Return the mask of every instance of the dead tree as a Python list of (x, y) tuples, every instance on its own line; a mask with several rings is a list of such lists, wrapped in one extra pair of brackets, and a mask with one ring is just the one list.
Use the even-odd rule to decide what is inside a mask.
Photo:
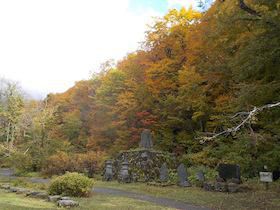
[(261, 112), (267, 109), (275, 108), (280, 106), (280, 102), (276, 102), (278, 103), (268, 104), (261, 107), (254, 107), (254, 109), (248, 112), (239, 112), (235, 114), (232, 118), (235, 118), (239, 116), (245, 117), (244, 118), (237, 126), (226, 129), (223, 131), (219, 133), (214, 134), (210, 136), (200, 137), (200, 143), (202, 143), (202, 144), (208, 141), (210, 141), (218, 137), (222, 136), (226, 136), (230, 135), (233, 136), (247, 124), (257, 115)]

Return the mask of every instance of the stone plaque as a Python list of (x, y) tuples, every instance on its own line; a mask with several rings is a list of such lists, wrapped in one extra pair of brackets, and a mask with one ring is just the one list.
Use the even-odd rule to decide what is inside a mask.
[(141, 140), (139, 146), (140, 148), (151, 149), (152, 149), (153, 146), (151, 133), (149, 129), (144, 129), (141, 134)]
[(260, 181), (263, 182), (273, 182), (273, 174), (270, 172), (261, 172), (259, 173), (260, 177)]
[(240, 180), (241, 178), (240, 172), (240, 168), (239, 165), (233, 164), (219, 164), (218, 169), (220, 179), (221, 178), (225, 180), (225, 181), (229, 179), (236, 179)]
[(190, 182), (189, 184), (186, 168), (185, 165), (182, 163), (178, 166), (177, 171), (179, 181), (178, 185), (182, 187), (186, 187), (190, 186)]
[(163, 182), (167, 182), (169, 178), (169, 175), (167, 165), (165, 162), (161, 167), (160, 170), (160, 181)]

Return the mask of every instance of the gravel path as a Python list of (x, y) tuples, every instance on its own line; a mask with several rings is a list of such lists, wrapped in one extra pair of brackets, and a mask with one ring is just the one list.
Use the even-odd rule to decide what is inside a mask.
[[(94, 193), (107, 194), (126, 197), (135, 199), (149, 202), (157, 204), (162, 206), (183, 210), (210, 210), (210, 208), (192, 205), (184, 202), (166, 198), (159, 197), (148, 195), (121, 190), (109, 188), (95, 187), (93, 190)], [(14, 171), (12, 169), (0, 168), (0, 176), (5, 177), (6, 177), (13, 179), (17, 179), (14, 175)], [(47, 183), (51, 180), (48, 179), (38, 178), (29, 178), (30, 182), (35, 183)]]
[(6, 168), (0, 168), (0, 176), (9, 177), (10, 177), (14, 175), (14, 171), (12, 169)]
[[(0, 168), (0, 178), (1, 176), (4, 177), (11, 179), (17, 179), (17, 176), (14, 175), (14, 170), (7, 168)], [(33, 177), (31, 178), (27, 178), (30, 182), (35, 183), (49, 183), (50, 181), (50, 179), (46, 179), (42, 178)]]

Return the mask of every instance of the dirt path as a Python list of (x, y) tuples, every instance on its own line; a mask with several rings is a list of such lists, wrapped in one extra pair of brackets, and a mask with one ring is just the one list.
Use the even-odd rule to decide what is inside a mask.
[[(210, 210), (210, 208), (202, 207), (189, 204), (182, 201), (179, 201), (171, 199), (159, 197), (148, 195), (132, 192), (121, 190), (109, 188), (95, 187), (93, 190), (94, 193), (103, 194), (107, 194), (125, 197), (149, 202), (157, 204), (163, 206), (177, 209), (186, 210)], [(5, 177), (12, 179), (16, 179), (18, 177), (14, 176), (14, 171), (10, 169), (6, 169), (2, 168), (0, 170), (0, 176)], [(48, 179), (38, 178), (28, 178), (29, 181), (33, 183), (47, 183), (51, 180)]]

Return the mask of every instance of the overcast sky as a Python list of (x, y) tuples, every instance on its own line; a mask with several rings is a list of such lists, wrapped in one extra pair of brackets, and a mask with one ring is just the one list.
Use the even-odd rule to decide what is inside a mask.
[(43, 97), (50, 92), (63, 92), (73, 85), (76, 81), (89, 78), (90, 72), (96, 71), (101, 63), (108, 59), (113, 59), (117, 60), (123, 57), (128, 53), (136, 50), (139, 46), (139, 42), (143, 41), (146, 28), (146, 24), (151, 23), (151, 16), (161, 16), (171, 8), (183, 6), (189, 7), (196, 0), (0, 0), (0, 77), (20, 82), (22, 87), (36, 97), (40, 96)]

